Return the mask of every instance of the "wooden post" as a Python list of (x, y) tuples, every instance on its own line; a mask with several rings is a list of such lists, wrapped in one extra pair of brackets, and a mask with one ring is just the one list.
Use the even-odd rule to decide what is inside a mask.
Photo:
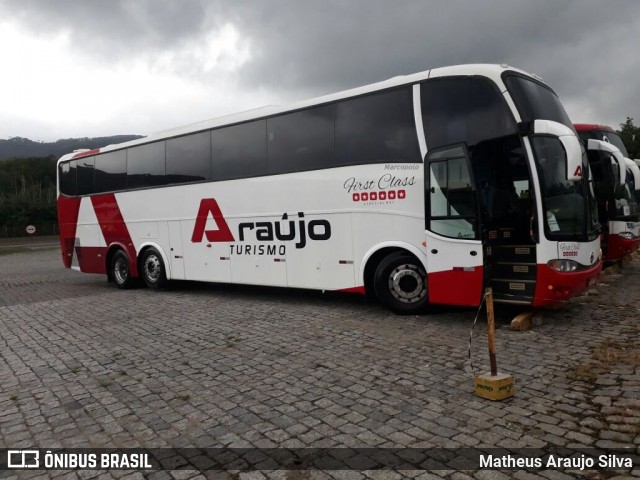
[(495, 322), (492, 287), (488, 287), (485, 291), (487, 309), (488, 325), (488, 333), (489, 355), (491, 372), (491, 376), (496, 376), (498, 371), (497, 366), (495, 343)]
[(487, 307), (489, 353), (490, 363), (490, 372), (475, 376), (475, 392), (477, 396), (491, 400), (503, 400), (514, 395), (515, 391), (514, 379), (511, 375), (502, 373), (498, 374), (496, 357), (495, 340), (495, 322), (492, 287), (485, 288), (485, 299)]

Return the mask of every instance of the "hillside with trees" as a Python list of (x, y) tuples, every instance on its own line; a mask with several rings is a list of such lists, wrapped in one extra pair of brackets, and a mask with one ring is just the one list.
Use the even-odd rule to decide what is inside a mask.
[(26, 225), (36, 225), (38, 229), (38, 234), (51, 234), (55, 233), (56, 217), (56, 158), (52, 157), (36, 158), (13, 159), (0, 162), (0, 237), (15, 236), (24, 236)]
[(16, 137), (0, 140), (0, 160), (10, 158), (23, 158), (44, 157), (53, 156), (58, 158), (65, 154), (70, 153), (77, 149), (81, 149), (86, 148), (91, 149), (103, 147), (112, 144), (121, 143), (143, 137), (138, 135), (118, 135), (116, 136), (90, 138), (77, 138), (61, 139), (54, 142), (38, 142), (22, 137)]
[(22, 137), (14, 137), (7, 140), (0, 140), (0, 238), (7, 237), (24, 236), (26, 225), (36, 225), (38, 236), (57, 233), (56, 192), (56, 163), (58, 158), (77, 149), (86, 148), (93, 149), (141, 138), (139, 135), (119, 135), (103, 137), (62, 139), (54, 142), (38, 142)]

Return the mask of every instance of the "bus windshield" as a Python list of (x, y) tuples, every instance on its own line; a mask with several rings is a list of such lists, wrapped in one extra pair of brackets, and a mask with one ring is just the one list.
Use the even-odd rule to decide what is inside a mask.
[(630, 217), (637, 217), (638, 211), (638, 206), (635, 189), (635, 183), (633, 174), (630, 168), (626, 168), (626, 180), (624, 184), (618, 186), (615, 190), (615, 210), (617, 219), (627, 219)]
[(598, 131), (597, 134), (598, 139), (610, 143), (619, 149), (623, 156), (628, 158), (629, 154), (622, 140), (618, 134), (613, 132), (607, 131)]
[(537, 119), (556, 121), (574, 130), (573, 124), (556, 94), (549, 88), (542, 84), (530, 79), (515, 75), (507, 75), (504, 79), (506, 85), (514, 101), (523, 121), (533, 121)]
[[(549, 239), (563, 239), (593, 237), (599, 229), (597, 207), (592, 185), (585, 176), (582, 182), (569, 181), (566, 177), (567, 159), (565, 150), (557, 137), (547, 136), (532, 136), (532, 145), (540, 178), (545, 214), (545, 226), (546, 234)], [(555, 121), (575, 130), (569, 117), (556, 94), (549, 88), (539, 82), (516, 75), (506, 75), (504, 80), (523, 121), (548, 120)], [(589, 169), (585, 153), (583, 149), (583, 171), (588, 173)]]
[[(566, 154), (561, 143), (557, 138), (548, 136), (533, 136), (532, 141), (532, 146), (535, 155), (541, 182), (541, 191), (544, 202), (546, 233), (549, 238), (563, 238), (581, 236), (595, 232), (598, 226), (597, 221), (597, 207), (591, 186), (585, 187), (584, 182), (574, 182), (566, 179)], [(584, 171), (588, 173), (588, 167), (585, 160), (583, 164)], [(585, 225), (588, 231), (585, 233)]]

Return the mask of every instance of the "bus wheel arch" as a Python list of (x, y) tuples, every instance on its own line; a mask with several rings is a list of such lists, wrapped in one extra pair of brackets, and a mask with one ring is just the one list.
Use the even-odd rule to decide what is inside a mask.
[(113, 246), (108, 251), (106, 261), (108, 280), (114, 282), (119, 289), (127, 289), (132, 288), (135, 284), (135, 279), (133, 275), (131, 260), (124, 249), (119, 246)]
[(148, 287), (154, 289), (160, 289), (167, 286), (169, 275), (167, 268), (167, 260), (161, 248), (154, 244), (148, 244), (142, 247), (138, 255), (138, 271), (141, 278)]
[(415, 314), (424, 312), (428, 304), (428, 288), (425, 264), (416, 254), (409, 249), (397, 246), (383, 247), (369, 255), (366, 261), (363, 273), (365, 288), (368, 297), (377, 299), (382, 304), (396, 313), (403, 314)]

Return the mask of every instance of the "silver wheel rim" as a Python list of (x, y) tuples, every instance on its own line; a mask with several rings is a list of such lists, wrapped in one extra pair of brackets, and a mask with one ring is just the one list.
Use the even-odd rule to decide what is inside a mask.
[(160, 278), (162, 271), (161, 262), (157, 255), (151, 254), (146, 257), (144, 265), (144, 272), (147, 279), (153, 283), (157, 282)]
[(396, 267), (389, 276), (389, 289), (394, 298), (400, 302), (410, 304), (418, 302), (425, 297), (427, 292), (426, 285), (424, 278), (424, 274), (417, 266), (410, 264), (403, 264)]
[(124, 258), (119, 258), (115, 260), (114, 271), (114, 275), (115, 279), (118, 284), (122, 284), (127, 281), (129, 268), (128, 267), (128, 263)]

